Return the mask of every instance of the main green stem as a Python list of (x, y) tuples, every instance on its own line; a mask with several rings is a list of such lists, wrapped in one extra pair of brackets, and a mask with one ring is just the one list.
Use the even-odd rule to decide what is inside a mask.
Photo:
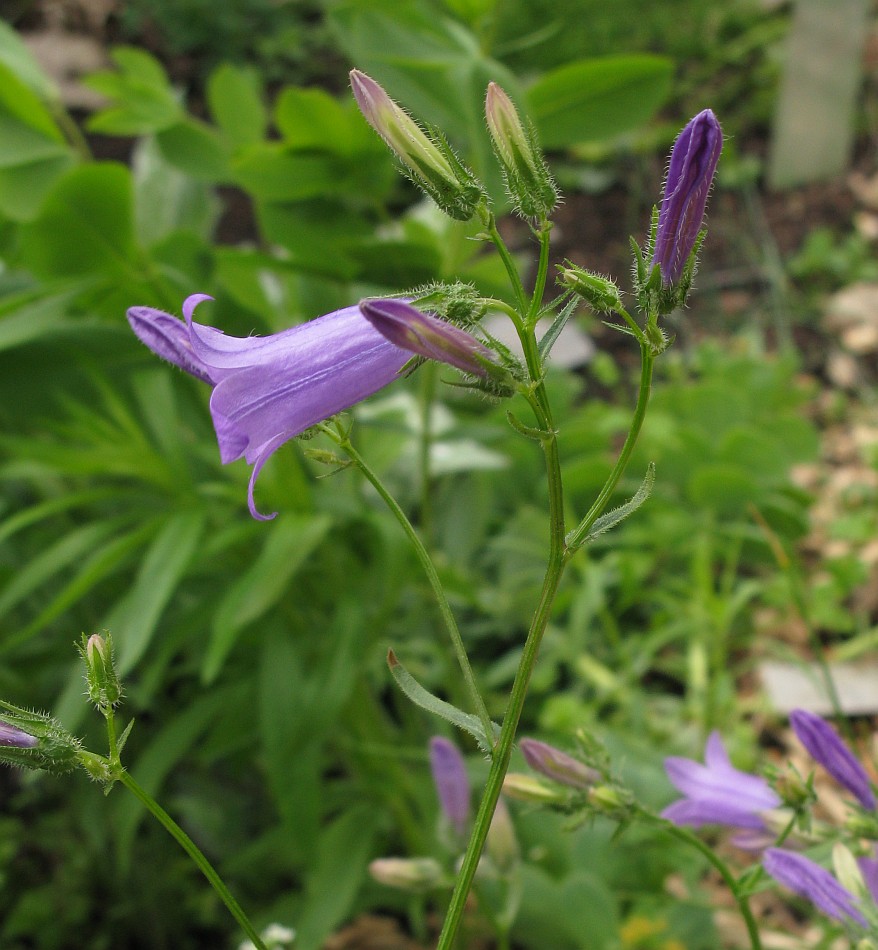
[(115, 777), (128, 788), (179, 844), (199, 868), (257, 950), (268, 950), (261, 938), (234, 897), (206, 857), (183, 830), (159, 804), (124, 769), (120, 767), (115, 770)]
[(322, 430), (331, 436), (370, 482), (400, 524), (413, 546), (435, 596), (453, 646), (471, 700), (487, 737), (493, 735), (493, 728), (489, 714), (477, 686), (475, 678), (460, 632), (434, 564), (422, 540), (399, 505), (383, 484), (377, 474), (372, 470), (346, 437), (342, 437), (325, 425)]

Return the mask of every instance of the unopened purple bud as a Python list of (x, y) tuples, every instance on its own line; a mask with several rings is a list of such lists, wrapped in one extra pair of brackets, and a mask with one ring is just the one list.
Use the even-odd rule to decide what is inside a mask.
[(659, 266), (663, 286), (673, 285), (680, 282), (702, 226), (708, 197), (722, 148), (723, 137), (720, 125), (712, 110), (706, 109), (693, 118), (680, 133), (673, 147), (660, 209), (652, 263)]
[(34, 748), (38, 745), (38, 738), (6, 722), (0, 722), (0, 746), (13, 747), (25, 749)]
[(820, 717), (805, 710), (797, 709), (790, 714), (790, 722), (797, 736), (812, 757), (840, 784), (851, 792), (864, 808), (872, 810), (876, 809), (876, 801), (868, 776), (863, 767), (842, 741), (831, 725)]
[(836, 920), (843, 923), (854, 922), (866, 928), (866, 919), (857, 908), (859, 900), (838, 882), (831, 873), (805, 856), (778, 848), (771, 848), (765, 851), (763, 862), (766, 871), (781, 884), (812, 902), (817, 908)]
[(429, 752), (431, 771), (443, 813), (459, 836), (464, 836), (470, 813), (470, 784), (463, 758), (454, 743), (443, 737), (437, 736), (430, 739)]
[(500, 373), (503, 369), (492, 362), (490, 350), (467, 332), (440, 319), (423, 313), (404, 301), (396, 299), (370, 299), (361, 302), (360, 307), (362, 313), (372, 326), (394, 345), (417, 355), (447, 363), (466, 373), (486, 379), (492, 375), (492, 364)]
[(580, 789), (587, 789), (601, 780), (600, 774), (559, 749), (536, 739), (523, 738), (519, 744), (527, 764), (536, 771), (561, 784)]

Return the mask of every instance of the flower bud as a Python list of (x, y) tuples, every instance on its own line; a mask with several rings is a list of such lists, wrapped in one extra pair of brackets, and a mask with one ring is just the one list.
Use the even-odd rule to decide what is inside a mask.
[(615, 786), (605, 784), (591, 788), (588, 793), (588, 802), (600, 813), (617, 821), (621, 821), (630, 817), (634, 803), (632, 794), (628, 791)]
[(503, 794), (510, 798), (535, 804), (561, 804), (570, 793), (564, 793), (533, 776), (520, 773), (507, 773), (503, 785)]
[(707, 201), (722, 148), (723, 139), (721, 127), (714, 113), (710, 109), (706, 109), (693, 118), (680, 133), (672, 149), (658, 220), (653, 249), (652, 263), (660, 268), (662, 285), (667, 286), (684, 283), (687, 269), (691, 272), (692, 266), (690, 259), (702, 228)]
[(558, 282), (584, 299), (595, 312), (602, 313), (607, 313), (619, 310), (622, 306), (620, 291), (616, 284), (610, 279), (583, 269), (567, 261), (564, 266), (558, 265), (559, 275)]
[(380, 858), (372, 861), (368, 869), (373, 879), (384, 885), (415, 893), (419, 893), (431, 890), (439, 886), (443, 880), (442, 867), (433, 858)]
[(108, 633), (105, 639), (96, 633), (86, 638), (84, 634), (79, 649), (86, 666), (85, 677), (89, 699), (100, 709), (109, 709), (118, 703), (122, 695), (121, 684), (115, 667), (114, 650), (112, 636)]
[(530, 767), (558, 783), (580, 789), (586, 789), (596, 784), (601, 778), (599, 773), (560, 750), (546, 743), (530, 738), (523, 738), (519, 744), (525, 759)]
[(832, 861), (836, 877), (844, 888), (856, 896), (865, 897), (868, 893), (863, 875), (855, 857), (847, 846), (840, 842), (836, 842), (832, 849)]
[(486, 843), (486, 851), (496, 869), (502, 874), (506, 874), (510, 872), (519, 860), (520, 854), (518, 843), (513, 823), (507, 806), (504, 800), (499, 798), (488, 832)]
[(486, 200), (484, 188), (473, 175), (457, 158), (446, 142), (438, 136), (429, 137), (406, 112), (392, 100), (378, 83), (359, 70), (352, 70), (350, 74), (352, 89), (359, 108), (365, 119), (386, 143), (402, 164), (405, 174), (419, 187), (434, 200), (445, 213), (458, 220), (468, 220), (473, 217), (479, 204)]
[(503, 171), (507, 192), (519, 214), (524, 217), (548, 218), (558, 203), (558, 192), (544, 160), (532, 124), (525, 129), (512, 102), (500, 86), (493, 82), (488, 84), (485, 107), (486, 120), (494, 149)]
[(430, 739), (429, 754), (432, 775), (444, 817), (449, 821), (459, 839), (464, 836), (469, 819), (470, 809), (470, 784), (463, 759), (455, 744), (441, 736), (436, 736)]
[(36, 770), (44, 770), (56, 774), (64, 774), (79, 765), (80, 741), (64, 729), (55, 719), (44, 713), (34, 712), (0, 701), (0, 734), (3, 738), (0, 742), (0, 762)]
[(503, 379), (508, 375), (505, 369), (493, 361), (491, 351), (467, 332), (435, 317), (423, 313), (404, 301), (396, 299), (371, 299), (360, 302), (360, 309), (366, 319), (389, 341), (402, 349), (423, 357), (448, 363), (465, 373), (487, 380), (492, 378)]

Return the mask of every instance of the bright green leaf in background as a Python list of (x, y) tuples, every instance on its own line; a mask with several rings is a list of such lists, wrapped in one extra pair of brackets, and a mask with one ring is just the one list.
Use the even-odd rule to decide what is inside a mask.
[(583, 141), (604, 141), (637, 129), (650, 119), (669, 97), (673, 75), (673, 64), (668, 58), (655, 55), (639, 54), (635, 55), (602, 57), (571, 63), (543, 74), (528, 90), (527, 99), (529, 114), (537, 126), (541, 143), (546, 148), (564, 148)]

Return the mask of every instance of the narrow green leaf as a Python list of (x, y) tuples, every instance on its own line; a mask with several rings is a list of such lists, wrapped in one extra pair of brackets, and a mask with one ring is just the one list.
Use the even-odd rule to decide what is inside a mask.
[(156, 631), (160, 618), (186, 571), (204, 531), (205, 517), (203, 512), (184, 512), (171, 517), (149, 547), (132, 588), (126, 596), (114, 606), (103, 625), (112, 631), (119, 647), (118, 667), (122, 675), (130, 670), (143, 655)]
[(332, 523), (328, 516), (301, 516), (285, 515), (283, 521), (272, 527), (259, 556), (246, 573), (239, 577), (222, 598), (214, 616), (210, 640), (204, 659), (201, 674), (203, 683), (211, 683), (220, 671), (226, 658), (244, 629), (263, 615), (282, 595), (293, 578), (324, 539)]
[(547, 358), (554, 344), (566, 325), (569, 319), (578, 307), (580, 300), (574, 297), (562, 308), (549, 328), (540, 340), (538, 347), (541, 358), (543, 359)]
[(307, 902), (296, 922), (296, 950), (318, 950), (337, 925), (349, 916), (355, 899), (366, 876), (365, 872), (377, 826), (377, 817), (374, 809), (366, 805), (358, 805), (346, 811), (323, 830), (315, 863), (309, 874), (307, 884)]
[(477, 716), (466, 713), (449, 703), (435, 696), (418, 683), (410, 673), (405, 669), (391, 649), (388, 654), (388, 666), (398, 686), (409, 699), (421, 708), (432, 714), (437, 715), (473, 737), (484, 752), (489, 753), (499, 735), (499, 726), (493, 722), (494, 736), (490, 739), (486, 737), (481, 722)]
[(651, 494), (655, 479), (655, 463), (650, 463), (643, 481), (639, 489), (629, 501), (598, 518), (594, 523), (582, 543), (588, 543), (610, 530), (641, 507)]

